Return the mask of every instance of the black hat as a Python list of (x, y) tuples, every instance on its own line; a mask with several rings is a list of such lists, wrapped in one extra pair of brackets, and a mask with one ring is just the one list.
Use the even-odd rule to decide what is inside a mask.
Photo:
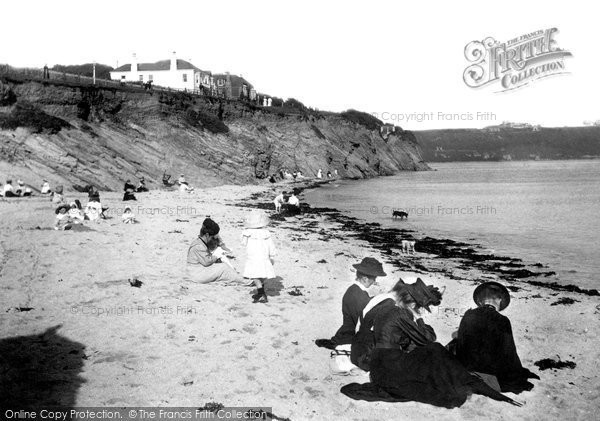
[(203, 231), (207, 233), (210, 235), (216, 235), (219, 233), (220, 229), (219, 225), (211, 219), (210, 218), (206, 218), (203, 222), (202, 227), (205, 230)]
[(59, 206), (55, 209), (55, 214), (59, 214), (61, 209), (66, 209), (64, 210), (69, 211), (71, 208), (71, 206), (66, 204), (63, 204)]
[(442, 293), (438, 288), (432, 285), (426, 285), (421, 278), (417, 278), (416, 282), (412, 284), (406, 284), (401, 278), (391, 290), (397, 293), (403, 290), (408, 292), (414, 300), (417, 305), (424, 308), (431, 313), (429, 306), (432, 305), (437, 306), (441, 303)]
[(510, 296), (507, 288), (503, 285), (497, 282), (490, 281), (481, 284), (475, 289), (473, 295), (473, 299), (478, 306), (483, 306), (486, 299), (497, 298), (501, 300), (499, 311), (503, 310), (509, 305), (510, 301)]
[(382, 264), (376, 259), (370, 257), (366, 257), (358, 264), (353, 264), (353, 267), (360, 273), (370, 276), (386, 276), (386, 274), (383, 270)]

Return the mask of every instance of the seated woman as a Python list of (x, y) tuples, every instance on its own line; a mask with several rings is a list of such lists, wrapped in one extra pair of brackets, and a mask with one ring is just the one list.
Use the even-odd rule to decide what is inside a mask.
[(58, 185), (57, 187), (56, 185), (55, 191), (51, 193), (52, 199), (51, 199), (53, 204), (59, 205), (64, 204), (63, 187), (62, 185)]
[(139, 180), (138, 186), (136, 190), (136, 192), (147, 192), (149, 191), (145, 184), (145, 180), (143, 176)]
[(20, 195), (15, 192), (13, 187), (12, 184), (12, 180), (8, 179), (5, 184), (3, 188), (3, 193), (4, 197), (17, 197)]
[(88, 191), (88, 201), (91, 202), (96, 202), (100, 203), (100, 198), (99, 191), (93, 186), (89, 186)]
[(51, 192), (50, 186), (47, 180), (45, 179), (43, 179), (43, 183), (41, 187), (41, 194), (43, 195), (50, 194)]
[(76, 202), (71, 202), (70, 205), (68, 213), (69, 218), (71, 219), (71, 223), (75, 224), (79, 224), (83, 223), (84, 219), (84, 216), (81, 210), (78, 206)]
[(243, 278), (221, 257), (224, 257), (226, 252), (224, 245), (218, 234), (220, 230), (219, 225), (210, 218), (206, 218), (203, 223), (198, 237), (190, 246), (188, 250), (187, 260), (188, 266), (188, 274), (193, 281), (200, 283), (207, 283), (215, 281), (231, 281), (241, 283)]
[(137, 222), (130, 206), (125, 206), (124, 211), (122, 215), (122, 222), (126, 224), (133, 224)]
[(415, 284), (405, 284), (401, 281), (392, 288), (395, 305), (387, 307), (376, 314), (373, 321), (374, 345), (370, 360), (370, 384), (360, 385), (355, 383), (342, 387), (341, 392), (352, 398), (375, 401), (380, 400), (392, 402), (415, 401), (448, 408), (460, 407), (471, 393), (482, 394), (497, 400), (519, 404), (491, 388), (478, 377), (471, 374), (440, 344), (435, 341), (436, 336), (432, 327), (425, 324), (420, 316), (423, 308), (428, 309), (429, 305), (438, 305), (442, 294), (436, 293), (419, 279)]
[(540, 379), (537, 375), (524, 368), (517, 353), (513, 337), (511, 324), (509, 319), (499, 313), (510, 304), (510, 296), (508, 290), (502, 284), (495, 282), (487, 282), (477, 286), (472, 297), (479, 308), (469, 310), (464, 314), (459, 327), (455, 344), (456, 356), (469, 371), (495, 376), (502, 392), (520, 393), (533, 388), (533, 384), (526, 379), (531, 378)]
[(98, 221), (102, 214), (103, 210), (100, 203), (95, 201), (91, 201), (89, 202), (88, 202), (85, 209), (84, 214), (85, 219), (92, 221)]
[(134, 194), (135, 189), (135, 185), (131, 184), (130, 180), (126, 180), (125, 184), (124, 185), (124, 192), (123, 201), (126, 201), (137, 200)]
[(72, 228), (72, 223), (71, 219), (69, 215), (70, 206), (65, 204), (61, 204), (55, 211), (56, 215), (56, 221), (54, 227), (55, 230), (68, 230)]

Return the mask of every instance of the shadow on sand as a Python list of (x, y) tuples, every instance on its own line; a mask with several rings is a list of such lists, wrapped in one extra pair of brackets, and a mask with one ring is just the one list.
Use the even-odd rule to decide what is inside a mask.
[(28, 408), (33, 409), (37, 408), (60, 407), (66, 410), (75, 407), (77, 392), (84, 380), (80, 376), (83, 366), (83, 361), (86, 357), (84, 353), (85, 347), (81, 344), (68, 339), (56, 333), (62, 325), (57, 325), (38, 335), (5, 338), (0, 340), (0, 408), (18, 410)]

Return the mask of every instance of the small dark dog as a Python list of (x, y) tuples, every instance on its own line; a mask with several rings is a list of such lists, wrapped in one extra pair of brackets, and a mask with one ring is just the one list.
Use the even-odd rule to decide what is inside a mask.
[(398, 218), (402, 219), (406, 219), (408, 218), (408, 214), (407, 212), (394, 210), (392, 214), (392, 216), (394, 219)]

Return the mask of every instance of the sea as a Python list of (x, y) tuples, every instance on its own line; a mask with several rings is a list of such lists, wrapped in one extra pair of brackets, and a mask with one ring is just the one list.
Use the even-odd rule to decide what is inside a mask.
[[(384, 226), (417, 230), (416, 238), (425, 237), (446, 238), (478, 245), (485, 251), (499, 255), (518, 258), (529, 264), (541, 263), (558, 274), (552, 281), (588, 288), (600, 288), (600, 160), (566, 160), (562, 161), (521, 161), (430, 163), (432, 171), (404, 172), (394, 176), (362, 180), (336, 180), (319, 188), (305, 192), (305, 200), (312, 206), (331, 207), (368, 222), (377, 222)], [(392, 210), (403, 210), (409, 214), (406, 220), (392, 219)]]

